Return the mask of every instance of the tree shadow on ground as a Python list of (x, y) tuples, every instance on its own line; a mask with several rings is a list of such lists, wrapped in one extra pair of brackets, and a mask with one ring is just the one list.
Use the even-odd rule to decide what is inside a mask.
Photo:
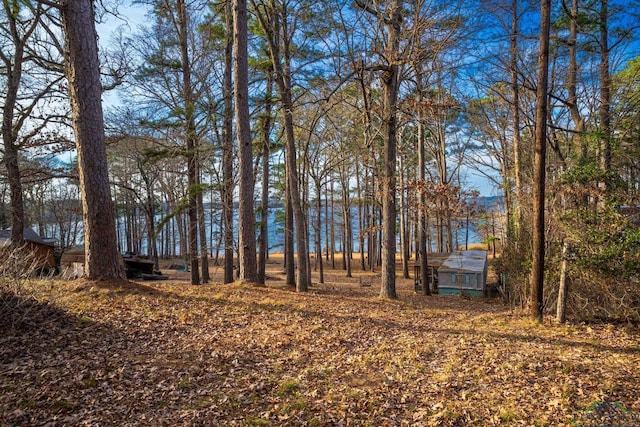
[[(12, 292), (3, 292), (0, 296), (0, 305), (2, 308), (2, 316), (0, 316), (0, 336), (3, 341), (11, 339), (19, 339), (37, 332), (49, 331), (52, 332), (62, 328), (66, 328), (78, 322), (78, 318), (59, 308), (46, 301), (42, 302), (30, 296), (24, 295), (19, 295)], [(6, 362), (3, 358), (6, 350), (10, 350), (7, 345), (0, 347), (0, 362)]]

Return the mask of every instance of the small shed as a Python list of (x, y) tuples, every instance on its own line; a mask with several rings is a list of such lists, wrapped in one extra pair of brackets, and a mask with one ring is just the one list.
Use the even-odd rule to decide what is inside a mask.
[[(25, 247), (33, 256), (33, 264), (36, 269), (42, 272), (48, 272), (56, 268), (56, 264), (54, 252), (55, 243), (46, 241), (33, 230), (29, 228), (24, 228), (23, 233), (23, 238)], [(4, 253), (4, 248), (8, 248), (11, 242), (11, 229), (5, 229), (0, 231), (0, 246)]]
[(486, 293), (487, 271), (488, 267), (487, 252), (480, 250), (469, 250), (467, 251), (459, 251), (451, 253), (438, 269), (438, 293), (442, 295), (456, 295), (465, 294), (471, 296), (484, 296)]

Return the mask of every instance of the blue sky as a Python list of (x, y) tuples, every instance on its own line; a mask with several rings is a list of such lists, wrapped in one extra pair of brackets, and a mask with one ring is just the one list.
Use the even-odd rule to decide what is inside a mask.
[[(121, 29), (126, 33), (131, 33), (135, 32), (138, 26), (147, 24), (147, 16), (148, 6), (143, 4), (138, 3), (134, 4), (127, 0), (118, 6), (118, 17), (111, 14), (105, 14), (97, 25), (97, 30), (99, 37), (100, 48), (103, 49), (107, 48), (113, 39), (113, 35), (117, 30)], [(463, 165), (461, 171), (461, 177), (464, 181), (466, 189), (479, 191), (482, 196), (488, 196), (501, 195), (501, 191), (495, 188), (494, 183), (478, 172)], [(106, 110), (111, 106), (120, 104), (117, 90), (103, 94), (103, 103)]]

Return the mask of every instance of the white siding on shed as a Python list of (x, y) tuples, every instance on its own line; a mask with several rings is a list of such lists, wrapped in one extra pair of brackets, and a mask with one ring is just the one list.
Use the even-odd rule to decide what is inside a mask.
[(471, 289), (483, 291), (486, 287), (487, 267), (487, 255), (486, 251), (474, 250), (453, 252), (442, 264), (438, 270), (439, 276), (439, 287), (448, 288)]

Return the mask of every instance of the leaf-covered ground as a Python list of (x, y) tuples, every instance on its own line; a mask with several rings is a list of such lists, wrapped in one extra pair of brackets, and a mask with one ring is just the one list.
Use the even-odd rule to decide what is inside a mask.
[(265, 426), (406, 426), (579, 425), (573, 416), (585, 414), (595, 401), (619, 402), (634, 413), (640, 413), (640, 335), (636, 326), (535, 324), (495, 300), (416, 295), (409, 280), (399, 280), (399, 301), (379, 300), (376, 276), (346, 279), (341, 271), (329, 271), (326, 285), (314, 284), (309, 294), (298, 294), (285, 287), (280, 274), (273, 273), (266, 289), (242, 284), (192, 286), (176, 280), (150, 283), (121, 283), (113, 289), (82, 281), (39, 284), (40, 305), (25, 302), (15, 316), (0, 320), (0, 425)]

